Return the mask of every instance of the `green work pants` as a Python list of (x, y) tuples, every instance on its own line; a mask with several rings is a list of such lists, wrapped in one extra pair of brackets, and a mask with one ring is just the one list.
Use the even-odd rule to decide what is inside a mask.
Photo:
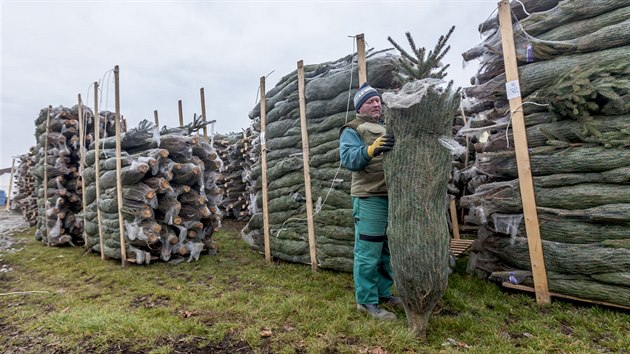
[(379, 297), (390, 297), (393, 283), (391, 270), (390, 257), (386, 233), (388, 212), (388, 199), (385, 195), (375, 197), (353, 197), (353, 213), (355, 224), (354, 262), (353, 272), (356, 302), (360, 304), (379, 304)]

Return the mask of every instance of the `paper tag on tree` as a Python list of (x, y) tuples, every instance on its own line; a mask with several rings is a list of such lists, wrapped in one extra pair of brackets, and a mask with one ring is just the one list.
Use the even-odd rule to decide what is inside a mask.
[(521, 97), (519, 82), (518, 80), (514, 80), (506, 83), (506, 92), (508, 100)]
[(261, 132), (259, 136), (260, 138), (261, 145), (265, 145), (266, 144), (265, 139), (265, 133), (263, 132)]

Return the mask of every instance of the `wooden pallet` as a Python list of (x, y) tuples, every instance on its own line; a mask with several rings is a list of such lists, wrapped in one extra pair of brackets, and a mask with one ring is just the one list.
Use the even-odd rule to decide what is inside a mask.
[[(630, 310), (630, 307), (622, 305), (601, 301), (596, 300), (584, 299), (577, 297), (551, 292), (548, 294), (553, 297), (588, 303), (622, 309), (626, 310)], [(513, 284), (509, 282), (503, 282), (502, 285), (503, 287), (513, 289), (535, 293), (535, 289), (531, 287), (524, 285), (517, 284)]]
[(462, 239), (450, 239), (450, 249), (451, 253), (454, 257), (458, 257), (465, 252), (470, 248), (474, 240)]

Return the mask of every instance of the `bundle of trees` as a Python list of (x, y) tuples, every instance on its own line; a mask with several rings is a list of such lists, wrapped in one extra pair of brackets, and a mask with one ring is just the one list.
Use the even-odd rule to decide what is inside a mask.
[[(50, 246), (71, 245), (84, 245), (83, 232), (83, 219), (77, 215), (82, 211), (81, 196), (80, 153), (78, 105), (71, 108), (62, 106), (42, 109), (35, 122), (36, 128), (35, 134), (37, 141), (35, 160), (35, 167), (32, 172), (35, 179), (35, 186), (37, 197), (38, 228), (35, 237)], [(93, 121), (86, 121), (85, 125), (86, 139), (87, 144), (92, 140)], [(104, 133), (109, 134), (115, 133), (111, 122), (112, 114), (106, 120)], [(84, 112), (90, 112), (89, 107), (83, 107)]]
[[(626, 0), (586, 0), (541, 1), (523, 0), (512, 6), (524, 6), (527, 12), (518, 12), (514, 27), (521, 92), (525, 121), (544, 256), (550, 290), (558, 293), (630, 306), (630, 148), (630, 60), (630, 3)], [(468, 99), (464, 106), (467, 122), (458, 133), (471, 139), (474, 149), (470, 158), (475, 164), (454, 172), (455, 184), (461, 192), (461, 207), (468, 211), (466, 223), (481, 226), (469, 267), (492, 279), (532, 284), (515, 157), (498, 25), (495, 18), (481, 25), (479, 30), (487, 35), (482, 43), (463, 54), (466, 61), (481, 57), (481, 68), (464, 92)]]
[(11, 206), (12, 210), (19, 211), (24, 219), (31, 226), (35, 226), (37, 223), (38, 212), (37, 214), (37, 198), (35, 186), (35, 178), (31, 171), (35, 168), (35, 149), (33, 146), (28, 153), (20, 156), (18, 165), (15, 171), (14, 179), (17, 192), (15, 196), (13, 197)]
[(229, 217), (234, 218), (239, 221), (248, 221), (252, 215), (251, 211), (252, 199), (248, 189), (249, 177), (251, 173), (251, 167), (257, 159), (255, 147), (258, 142), (258, 135), (251, 126), (240, 133), (220, 134), (214, 135), (214, 146), (224, 164), (217, 179), (217, 184), (224, 192), (221, 207), (224, 217)]
[[(121, 134), (121, 179), (123, 199), (121, 211), (124, 221), (124, 239), (127, 261), (138, 264), (147, 264), (154, 260), (173, 261), (197, 259), (204, 250), (212, 254), (216, 251), (211, 235), (221, 227), (221, 212), (219, 208), (223, 192), (215, 183), (222, 163), (210, 142), (193, 134), (201, 127), (193, 123), (183, 128), (158, 130), (145, 120), (139, 126)], [(86, 155), (86, 167), (84, 175), (86, 186), (86, 231), (89, 249), (111, 258), (121, 259), (121, 247), (116, 180), (115, 137), (102, 137), (99, 145), (99, 176), (96, 175), (96, 146), (91, 144)], [(101, 113), (101, 123), (106, 122)], [(100, 192), (97, 197), (97, 182)]]
[[(310, 149), (310, 172), (313, 203), (315, 207), (314, 218), (318, 267), (351, 272), (354, 234), (350, 190), (351, 173), (339, 164), (339, 128), (355, 116), (352, 98), (358, 85), (357, 68), (354, 57), (348, 56), (336, 61), (304, 67), (307, 129)], [(293, 71), (281, 79), (275, 87), (266, 93), (266, 131), (271, 247), (271, 254), (280, 259), (307, 264), (311, 263), (308, 244), (299, 99), (297, 71)], [(392, 55), (376, 53), (368, 57), (367, 68), (370, 85), (380, 90), (392, 89), (399, 86), (397, 59)], [(262, 186), (261, 165), (258, 161), (251, 171), (252, 193), (256, 195), (256, 213), (242, 231), (243, 238), (255, 249), (263, 250)], [(259, 124), (260, 106), (256, 105), (249, 115), (255, 126)]]

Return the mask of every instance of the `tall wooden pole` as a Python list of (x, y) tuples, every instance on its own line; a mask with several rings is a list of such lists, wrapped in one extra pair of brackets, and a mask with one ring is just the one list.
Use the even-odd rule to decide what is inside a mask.
[(359, 79), (359, 88), (363, 83), (367, 82), (367, 67), (366, 62), (365, 39), (363, 33), (356, 36), (357, 46), (358, 67)]
[(79, 174), (81, 178), (82, 202), (83, 226), (83, 231), (84, 245), (86, 248), (88, 244), (86, 228), (86, 213), (87, 209), (86, 204), (86, 197), (85, 182), (83, 176), (85, 165), (85, 142), (84, 119), (84, 115), (82, 99), (80, 94), (78, 94), (78, 111), (79, 133), (80, 154), (79, 169)]
[(179, 118), (179, 126), (182, 127), (184, 126), (183, 111), (182, 104), (182, 100), (178, 100), (178, 104)]
[(10, 176), (8, 193), (6, 201), (6, 209), (7, 211), (10, 210), (11, 198), (12, 193), (13, 179), (15, 168), (14, 169), (15, 163), (15, 158), (12, 158), (12, 163)]
[(116, 163), (117, 197), (118, 204), (119, 226), (121, 261), (121, 265), (125, 267), (127, 263), (126, 245), (124, 236), (125, 234), (125, 229), (124, 220), (122, 212), (123, 204), (123, 199), (121, 175), (122, 166), (121, 165), (121, 125), (120, 106), (119, 83), (119, 68), (117, 64), (114, 69), (115, 91), (115, 96), (116, 144)]
[(266, 133), (266, 101), (265, 78), (264, 76), (260, 78), (260, 89), (261, 99), (260, 103), (261, 115), (261, 129), (260, 138), (261, 146), (262, 176), (262, 201), (263, 217), (265, 260), (271, 263), (270, 236), (269, 232), (268, 191), (267, 166)]
[(98, 227), (98, 231), (100, 251), (101, 260), (105, 260), (103, 234), (101, 210), (99, 206), (100, 198), (100, 116), (98, 108), (98, 89), (99, 87), (98, 82), (94, 82), (94, 127), (95, 159), (95, 180), (96, 198), (94, 202), (96, 206)]
[(519, 79), (512, 26), (510, 5), (508, 0), (503, 0), (498, 3), (499, 11), (499, 20), (505, 69), (506, 85), (512, 119), (513, 133), (520, 189), (531, 264), (537, 304), (550, 304), (550, 298), (539, 227), (531, 170), (520, 90)]
[(46, 127), (46, 131), (44, 143), (44, 193), (43, 212), (42, 214), (46, 231), (47, 244), (50, 248), (51, 244), (48, 227), (48, 223), (46, 217), (46, 208), (48, 201), (48, 175), (47, 171), (48, 167), (47, 161), (48, 155), (49, 133), (50, 117), (52, 108), (53, 107), (49, 105), (47, 112)]
[(313, 206), (311, 188), (310, 170), (309, 161), (309, 147), (306, 114), (305, 89), (304, 70), (303, 62), (301, 59), (297, 64), (299, 98), (301, 129), (303, 155), (304, 173), (305, 192), (307, 215), (307, 225), (311, 266), (313, 272), (318, 270), (316, 237), (315, 239), (313, 212)]
[(205, 98), (204, 87), (200, 88), (201, 107), (202, 113), (202, 120), (204, 124), (203, 127), (203, 132), (204, 136), (207, 140), (208, 137), (207, 132), (206, 120), (207, 121), (206, 113), (206, 109)]

